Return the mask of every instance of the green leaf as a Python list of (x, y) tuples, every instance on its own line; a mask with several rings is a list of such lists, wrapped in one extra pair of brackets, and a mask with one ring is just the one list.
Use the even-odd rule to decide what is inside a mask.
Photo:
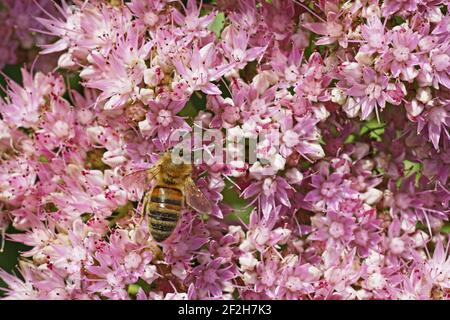
[(344, 143), (346, 144), (350, 144), (354, 142), (355, 140), (355, 136), (354, 134), (350, 134), (346, 139)]
[[(24, 251), (30, 250), (32, 248), (23, 244), (9, 241), (5, 241), (4, 250), (0, 254), (0, 268), (8, 272), (12, 273), (12, 271), (18, 271), (15, 270), (20, 253)], [(17, 233), (19, 232), (17, 230), (10, 226), (7, 231), (8, 234)], [(0, 288), (7, 286), (0, 278)], [(0, 290), (0, 297), (4, 296), (4, 292)], [(0, 246), (2, 241), (4, 241), (0, 233)]]
[(394, 16), (394, 24), (395, 26), (400, 25), (406, 22), (407, 21), (403, 18), (399, 16)]
[[(22, 80), (20, 68), (20, 65), (6, 65), (2, 70), (4, 74), (13, 80), (18, 83), (21, 83)], [(1, 87), (5, 88), (6, 86), (6, 82), (4, 76), (0, 74), (0, 83)], [(4, 91), (0, 89), (0, 96), (3, 97), (7, 94), (3, 92)]]
[(241, 222), (241, 221), (246, 224), (248, 224), (250, 219), (250, 216), (252, 212), (255, 207), (253, 206), (249, 206), (251, 207), (243, 208), (236, 210), (228, 214), (225, 218), (225, 220), (232, 221), (236, 221)]
[(250, 83), (253, 79), (258, 73), (258, 64), (256, 60), (252, 60), (254, 61), (249, 62), (243, 69), (239, 71), (239, 75), (244, 79), (246, 83)]
[(365, 122), (360, 131), (359, 134), (361, 136), (368, 134), (370, 138), (374, 139), (378, 141), (381, 141), (385, 128), (386, 124), (382, 122), (378, 122), (378, 120), (376, 119), (372, 119), (370, 120)]
[(49, 163), (49, 162), (48, 158), (44, 155), (40, 155), (38, 158), (38, 161), (42, 163)]
[(136, 296), (140, 288), (141, 287), (137, 284), (132, 284), (128, 285), (128, 290), (127, 290), (129, 295), (132, 296)]
[(134, 203), (130, 201), (128, 201), (125, 205), (118, 207), (113, 213), (109, 222), (109, 226), (112, 227), (114, 227), (118, 221), (124, 217), (132, 211), (134, 207)]
[(408, 160), (404, 160), (403, 162), (405, 174), (406, 178), (407, 177), (411, 175), (415, 174), (415, 183), (417, 187), (420, 178), (422, 174), (421, 173), (422, 166), (420, 163), (414, 162)]
[(217, 38), (220, 38), (221, 32), (224, 26), (225, 22), (225, 15), (223, 12), (219, 12), (216, 16), (212, 23), (209, 26), (209, 30), (213, 31), (216, 34)]
[(226, 186), (222, 192), (223, 198), (223, 202), (233, 208), (233, 211), (225, 217), (226, 220), (233, 221), (242, 221), (247, 224), (249, 220), (250, 215), (254, 208), (254, 206), (248, 206), (248, 200), (241, 198), (238, 192), (235, 188), (230, 182), (226, 182)]
[(311, 55), (316, 49), (315, 41), (316, 37), (316, 35), (312, 32), (310, 32), (309, 37), (309, 43), (308, 47), (305, 48), (304, 53), (304, 59), (308, 60)]
[(405, 171), (409, 173), (410, 174), (419, 172), (421, 168), (421, 164), (419, 163), (408, 160), (404, 160), (403, 163)]
[(129, 284), (127, 288), (128, 295), (133, 298), (135, 297), (141, 288), (143, 289), (145, 293), (151, 292), (152, 286), (145, 281), (141, 278), (139, 278), (139, 279), (136, 283), (132, 284)]
[(445, 223), (441, 230), (441, 232), (446, 234), (450, 234), (450, 222), (446, 222), (448, 223)]
[(195, 106), (195, 105), (192, 100), (194, 100), (191, 98), (186, 104), (182, 110), (178, 113), (179, 116), (184, 117), (194, 117), (197, 115), (198, 111)]

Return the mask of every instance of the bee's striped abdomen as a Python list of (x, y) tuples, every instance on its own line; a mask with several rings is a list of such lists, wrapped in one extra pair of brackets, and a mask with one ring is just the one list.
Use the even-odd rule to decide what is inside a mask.
[(149, 225), (150, 231), (154, 239), (159, 242), (168, 238), (175, 228), (178, 222), (183, 203), (183, 196), (181, 190), (175, 188), (163, 186), (155, 186), (151, 194), (147, 207), (148, 207), (147, 211), (149, 219)]

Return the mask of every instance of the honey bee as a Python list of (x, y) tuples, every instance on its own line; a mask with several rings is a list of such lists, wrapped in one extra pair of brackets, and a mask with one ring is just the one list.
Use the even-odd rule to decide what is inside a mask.
[[(178, 164), (173, 162), (170, 152), (165, 152), (158, 161), (152, 168), (136, 171), (124, 177), (124, 186), (139, 186), (147, 190), (143, 198), (142, 209), (143, 215), (148, 217), (150, 232), (155, 241), (160, 242), (164, 241), (171, 235), (177, 224), (181, 216), (182, 209), (187, 205), (200, 213), (209, 214), (212, 209), (211, 203), (195, 184), (192, 178), (192, 165), (182, 162)], [(151, 181), (156, 180), (156, 182), (152, 188), (149, 187)]]

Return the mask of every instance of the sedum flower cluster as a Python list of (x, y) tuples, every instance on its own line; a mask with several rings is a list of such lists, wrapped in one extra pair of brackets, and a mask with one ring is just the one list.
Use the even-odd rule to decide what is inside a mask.
[(31, 0), (22, 1), (12, 0), (1, 0), (0, 3), (0, 69), (7, 65), (27, 63), (31, 63), (35, 62), (37, 68), (44, 71), (51, 71), (56, 65), (57, 55), (49, 55), (41, 58), (36, 62), (35, 59), (40, 50), (39, 46), (47, 43), (55, 39), (51, 33), (44, 32), (40, 32), (41, 25), (37, 19), (40, 17), (45, 17), (46, 13), (53, 13), (57, 12), (56, 8), (53, 4), (52, 0), (41, 0), (37, 1)]
[[(0, 63), (15, 63), (14, 46), (38, 45), (42, 59), (51, 53), (58, 67), (52, 74), (23, 67), (21, 85), (8, 78), (4, 96), (0, 101), (0, 230), (6, 240), (24, 244), (15, 273), (0, 271), (5, 299), (448, 299), (450, 295), (449, 211), (450, 189), (450, 14), (447, 0), (355, 0), (237, 0), (197, 1), (157, 0), (32, 2), (33, 10), (17, 8), (22, 1), (0, 1), (2, 6), (29, 16), (10, 15), (17, 21), (12, 24), (0, 12), (5, 43), (0, 40)], [(163, 152), (175, 146), (169, 136), (176, 130), (193, 131), (195, 126), (229, 132), (234, 139), (249, 139), (266, 130), (279, 133), (255, 144), (256, 160), (206, 161), (194, 166), (193, 179), (212, 204), (212, 213), (206, 216), (186, 207), (172, 236), (161, 244), (154, 242), (141, 209), (144, 188), (129, 189), (122, 181), (129, 172), (153, 166)], [(66, 74), (79, 76), (79, 86), (73, 89), (65, 79)], [(200, 143), (203, 149), (223, 143), (206, 139)]]

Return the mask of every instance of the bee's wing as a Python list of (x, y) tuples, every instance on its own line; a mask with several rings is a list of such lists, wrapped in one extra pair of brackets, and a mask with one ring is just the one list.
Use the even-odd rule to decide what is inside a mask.
[(121, 183), (128, 189), (138, 188), (144, 190), (148, 188), (150, 184), (152, 179), (159, 173), (159, 166), (155, 166), (148, 169), (143, 169), (135, 171), (129, 174), (125, 175)]
[(188, 178), (185, 183), (184, 194), (187, 205), (188, 205), (195, 210), (201, 213), (205, 213), (209, 214), (212, 210), (212, 206), (210, 202), (199, 188), (195, 184), (192, 179)]

